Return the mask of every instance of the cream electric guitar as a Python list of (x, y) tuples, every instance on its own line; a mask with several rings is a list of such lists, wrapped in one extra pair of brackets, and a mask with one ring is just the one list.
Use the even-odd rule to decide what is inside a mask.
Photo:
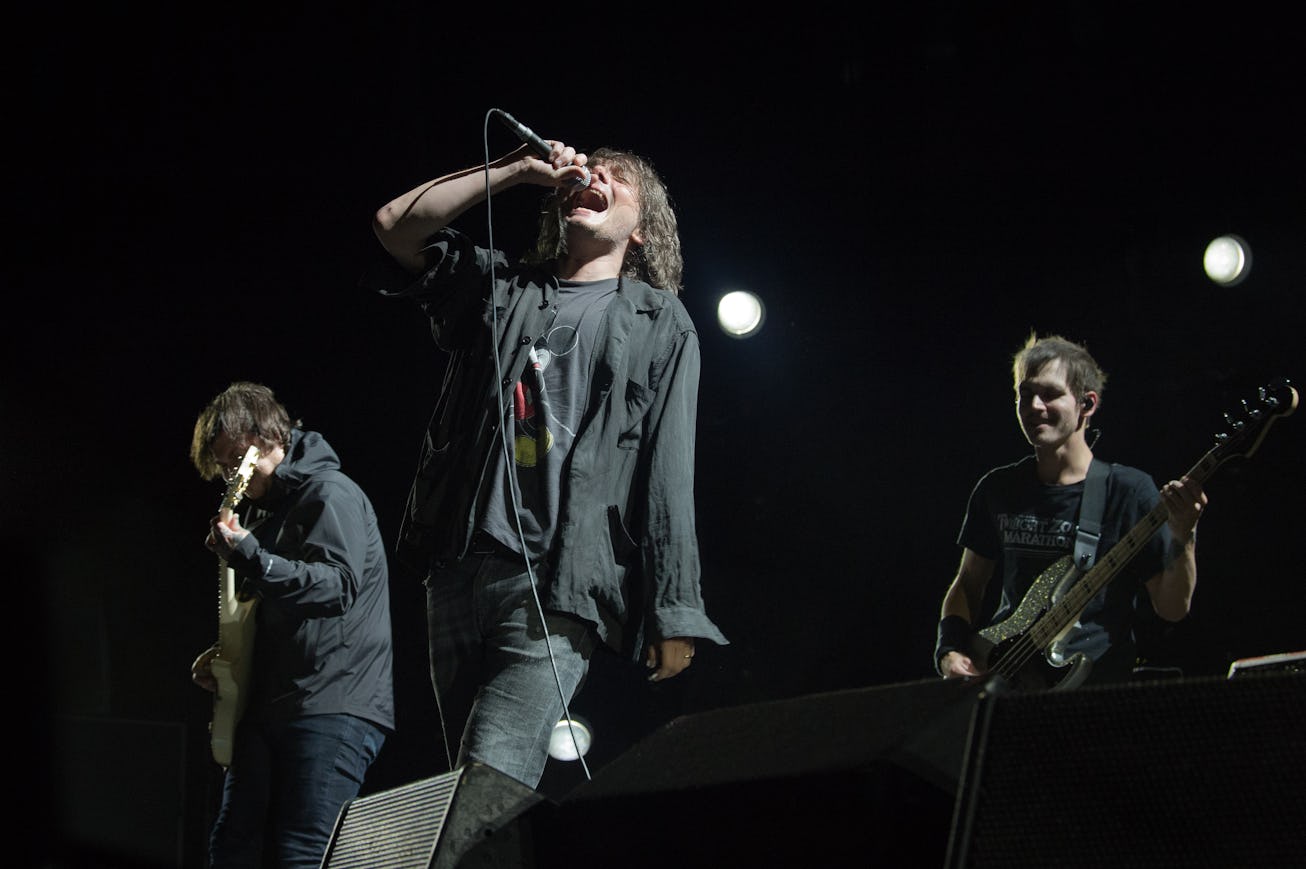
[[(224, 559), (219, 559), (219, 634), (215, 655), (210, 662), (210, 669), (217, 683), (214, 704), (214, 715), (210, 726), (212, 754), (217, 763), (225, 768), (231, 764), (235, 730), (246, 705), (255, 625), (254, 617), (255, 599), (241, 599), (237, 591), (236, 575)], [(228, 487), (219, 509), (219, 515), (224, 521), (232, 515), (244, 495), (259, 456), (258, 448), (250, 446)]]

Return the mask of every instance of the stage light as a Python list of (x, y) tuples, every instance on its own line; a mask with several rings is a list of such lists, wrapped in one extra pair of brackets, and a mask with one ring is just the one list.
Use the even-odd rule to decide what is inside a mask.
[(745, 338), (756, 334), (760, 329), (765, 318), (764, 306), (758, 297), (748, 291), (734, 291), (725, 294), (718, 302), (717, 311), (718, 322), (723, 331), (732, 337)]
[(568, 719), (563, 719), (555, 724), (550, 739), (548, 752), (551, 757), (563, 761), (574, 761), (588, 753), (593, 741), (593, 732), (589, 722), (577, 715), (571, 715), (571, 725), (568, 729)]
[(1251, 254), (1249, 246), (1241, 237), (1234, 235), (1225, 235), (1212, 240), (1206, 248), (1203, 263), (1206, 275), (1214, 282), (1223, 286), (1233, 286), (1245, 279), (1251, 267)]

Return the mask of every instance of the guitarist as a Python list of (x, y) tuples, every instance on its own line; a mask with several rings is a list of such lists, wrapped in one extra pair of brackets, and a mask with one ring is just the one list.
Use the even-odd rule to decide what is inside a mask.
[[(221, 804), (210, 837), (210, 867), (319, 867), (342, 806), (357, 795), (365, 775), (394, 726), (392, 646), (387, 557), (371, 502), (357, 484), (341, 471), (339, 458), (321, 434), (301, 429), (266, 385), (237, 381), (213, 399), (199, 414), (193, 433), (190, 459), (206, 480), (222, 479), (240, 464), (250, 444), (260, 452), (245, 494), (253, 509), (243, 522), (238, 515), (212, 518), (206, 545), (233, 569), (244, 593), (256, 599), (252, 675), (247, 706), (236, 728), (230, 766), (226, 769)], [(194, 681), (210, 691), (217, 686), (211, 667), (218, 647), (201, 654), (191, 670)]]
[[(1055, 335), (1040, 338), (1032, 333), (1012, 362), (1018, 421), (1034, 455), (985, 473), (973, 489), (958, 541), (962, 548), (961, 563), (943, 599), (935, 653), (936, 670), (944, 677), (976, 677), (988, 670), (976, 645), (975, 630), (1002, 623), (1014, 612), (1039, 574), (1075, 547), (1081, 501), (1094, 455), (1086, 436), (1090, 421), (1100, 408), (1107, 377), (1085, 347)], [(1127, 679), (1135, 665), (1135, 609), (1148, 607), (1167, 624), (1186, 617), (1196, 585), (1195, 528), (1208, 499), (1199, 482), (1186, 479), (1169, 482), (1159, 490), (1146, 472), (1112, 463), (1107, 477), (1096, 556), (1102, 556), (1163, 498), (1169, 519), (1118, 575), (1090, 601), (1065, 639), (1064, 656), (1083, 653), (1090, 661), (1089, 681)], [(986, 624), (981, 622), (988, 586), (996, 575), (1002, 588), (996, 612)]]

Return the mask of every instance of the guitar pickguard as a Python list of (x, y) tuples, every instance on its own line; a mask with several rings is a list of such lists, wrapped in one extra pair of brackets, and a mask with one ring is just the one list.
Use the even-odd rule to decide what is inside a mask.
[(1037, 576), (1014, 612), (1002, 621), (979, 631), (977, 643), (983, 667), (1006, 677), (1020, 687), (1036, 689), (1067, 689), (1079, 686), (1087, 677), (1092, 662), (1082, 654), (1067, 656), (1052, 651), (1072, 630), (1073, 624), (1068, 625), (1055, 635), (1040, 637), (1035, 627), (1083, 574), (1074, 564), (1069, 554), (1056, 561)]
[(980, 635), (994, 645), (1028, 631), (1035, 623), (1052, 605), (1055, 592), (1060, 588), (1064, 588), (1080, 572), (1073, 566), (1071, 556), (1062, 557), (1038, 575), (1013, 613), (1003, 621), (980, 631)]

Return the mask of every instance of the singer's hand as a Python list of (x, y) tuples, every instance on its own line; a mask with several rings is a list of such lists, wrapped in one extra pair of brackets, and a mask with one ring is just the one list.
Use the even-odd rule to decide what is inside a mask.
[(542, 159), (531, 146), (525, 145), (517, 152), (527, 161), (532, 170), (529, 180), (542, 186), (559, 187), (588, 182), (589, 173), (585, 166), (588, 161), (588, 156), (561, 142), (553, 140), (545, 140), (550, 149), (547, 159)]
[(672, 637), (648, 644), (645, 651), (645, 664), (648, 669), (653, 671), (648, 678), (654, 682), (673, 677), (681, 672), (689, 666), (694, 655), (694, 639), (690, 637)]

